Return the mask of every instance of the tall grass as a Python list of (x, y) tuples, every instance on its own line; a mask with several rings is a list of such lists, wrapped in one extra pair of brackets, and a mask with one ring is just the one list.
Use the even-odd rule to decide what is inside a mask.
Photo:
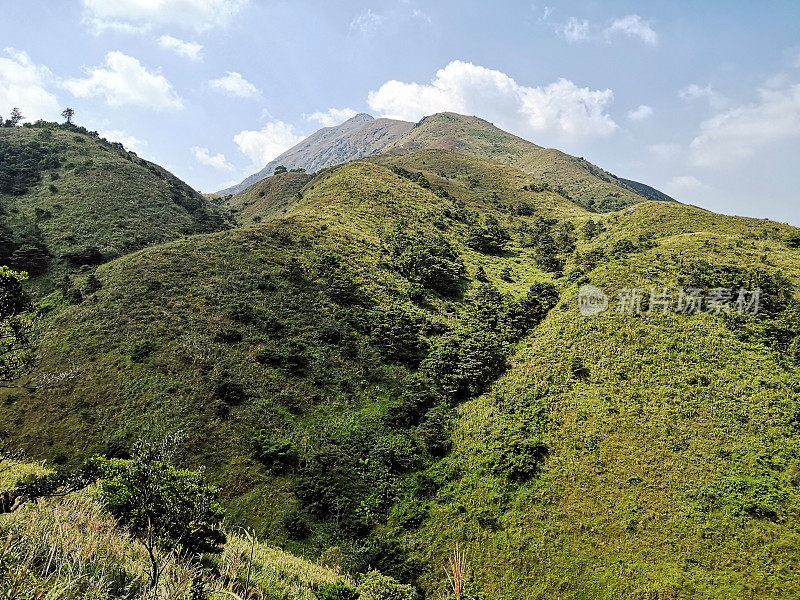
[(148, 558), (143, 547), (121, 529), (91, 489), (65, 497), (28, 503), (14, 512), (0, 515), (0, 595), (3, 600), (74, 600), (81, 599), (104, 600), (182, 600), (189, 597), (194, 579), (201, 580), (205, 592), (211, 598), (236, 597), (252, 599), (312, 600), (314, 591), (319, 585), (341, 579), (336, 573), (313, 563), (265, 545), (249, 535), (230, 534), (223, 554), (204, 558), (200, 566), (175, 554), (165, 555), (166, 566), (157, 590), (148, 593)]

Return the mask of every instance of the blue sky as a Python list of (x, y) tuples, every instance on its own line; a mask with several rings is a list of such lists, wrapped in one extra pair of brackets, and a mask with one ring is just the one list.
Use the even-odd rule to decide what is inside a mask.
[(210, 192), (240, 180), (320, 126), (335, 124), (360, 111), (412, 120), (444, 109), (477, 115), (535, 142), (582, 156), (617, 175), (646, 182), (686, 202), (720, 212), (776, 219), (800, 226), (800, 1), (662, 2), (598, 1), (538, 2), (399, 2), (223, 0), (0, 0), (4, 21), (0, 57), (0, 115), (18, 105), (29, 119), (56, 119), (65, 105), (76, 109), (76, 122), (126, 144), (144, 157), (162, 164), (198, 189)]

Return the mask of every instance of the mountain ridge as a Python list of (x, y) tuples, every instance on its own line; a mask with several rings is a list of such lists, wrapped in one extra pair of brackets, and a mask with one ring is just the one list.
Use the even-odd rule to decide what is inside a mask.
[(552, 148), (546, 148), (500, 129), (480, 118), (445, 112), (425, 117), (416, 123), (371, 118), (367, 113), (360, 113), (339, 126), (319, 130), (269, 163), (260, 171), (237, 185), (218, 192), (223, 195), (240, 192), (271, 174), (279, 164), (291, 169), (301, 168), (310, 173), (321, 168), (382, 153), (395, 154), (426, 149), (441, 149), (493, 159), (519, 168), (595, 212), (607, 212), (628, 206), (643, 200), (675, 201), (671, 197), (642, 183), (617, 177), (581, 158), (574, 157)]

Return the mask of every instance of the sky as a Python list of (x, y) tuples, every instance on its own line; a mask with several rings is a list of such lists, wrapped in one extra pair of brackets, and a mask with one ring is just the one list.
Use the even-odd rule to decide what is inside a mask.
[(582, 157), (619, 176), (647, 183), (684, 202), (723, 213), (765, 218), (800, 225), (800, 1), (666, 1), (578, 0), (559, 2), (395, 0), (391, 2), (320, 0), (284, 2), (263, 0), (0, 0), (3, 22), (0, 44), (0, 114), (5, 116), (17, 105), (28, 120), (59, 120), (63, 107), (73, 107), (76, 122), (167, 168), (196, 188), (208, 193), (236, 183), (320, 127), (339, 124), (358, 112), (417, 121), (426, 115), (447, 110), (481, 117), (536, 143)]

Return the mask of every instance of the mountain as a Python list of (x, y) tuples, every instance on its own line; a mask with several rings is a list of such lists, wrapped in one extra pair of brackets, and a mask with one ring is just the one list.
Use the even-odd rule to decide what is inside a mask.
[(282, 165), (289, 169), (303, 169), (308, 172), (312, 173), (324, 168), (375, 154), (399, 138), (412, 127), (412, 123), (384, 118), (376, 119), (366, 113), (359, 113), (338, 126), (322, 128), (282, 154), (268, 164), (260, 171), (252, 175), (239, 184), (218, 192), (221, 195), (234, 194), (273, 174), (276, 167)]
[[(360, 573), (373, 568), (417, 586), (432, 598), (446, 585), (441, 568), (457, 544), (467, 551), (473, 589), (489, 598), (789, 598), (795, 593), (799, 555), (795, 522), (800, 506), (800, 430), (798, 426), (800, 251), (787, 242), (799, 230), (770, 221), (723, 216), (673, 202), (645, 201), (609, 214), (595, 214), (577, 202), (573, 193), (530, 173), (539, 167), (537, 149), (507, 138), (483, 122), (439, 116), (411, 132), (421, 145), (455, 143), (462, 150), (402, 148), (307, 175), (287, 173), (270, 178), (237, 199), (242, 227), (214, 233), (189, 236), (127, 254), (97, 267), (98, 286), (80, 299), (65, 300), (47, 319), (33, 390), (0, 390), (0, 419), (5, 435), (37, 457), (75, 464), (95, 452), (121, 453), (137, 438), (156, 439), (165, 432), (184, 431), (183, 459), (221, 484), (230, 521), (255, 528), (260, 539), (305, 556), (337, 556), (343, 572)], [(650, 290), (668, 290), (677, 303), (680, 289), (763, 289), (759, 316), (648, 310)], [(619, 185), (575, 158), (553, 155), (597, 194)], [(598, 287), (609, 295), (610, 310), (587, 318), (579, 313), (578, 294), (584, 284)], [(635, 287), (644, 295), (638, 315), (616, 310), (617, 295)], [(478, 155), (497, 154), (517, 166)]]
[(618, 178), (581, 158), (574, 157), (554, 149), (544, 148), (501, 130), (483, 119), (451, 113), (440, 113), (422, 119), (413, 129), (398, 140), (384, 149), (385, 153), (400, 153), (432, 148), (445, 149), (455, 152), (488, 158), (514, 166), (530, 175), (538, 178), (582, 206), (597, 212), (608, 212), (632, 205), (643, 200), (674, 200), (668, 196), (642, 184)]
[(374, 120), (369, 115), (359, 114), (338, 127), (322, 129), (276, 159), (240, 184), (222, 191), (222, 195), (237, 193), (272, 174), (276, 166), (283, 165), (289, 168), (302, 168), (308, 172), (379, 153), (395, 154), (427, 149), (440, 149), (487, 158), (515, 166), (581, 205), (595, 212), (613, 211), (646, 200), (675, 201), (671, 197), (649, 186), (613, 175), (581, 158), (574, 157), (554, 149), (544, 148), (502, 130), (482, 119), (451, 113), (441, 113), (424, 118), (417, 124), (382, 119)]
[(88, 132), (82, 128), (61, 126), (54, 123), (40, 123), (35, 126), (0, 128), (0, 262), (28, 272), (41, 292), (46, 293), (62, 283), (63, 278), (130, 252), (187, 235), (220, 230), (229, 226), (221, 208), (203, 197), (168, 171)]

